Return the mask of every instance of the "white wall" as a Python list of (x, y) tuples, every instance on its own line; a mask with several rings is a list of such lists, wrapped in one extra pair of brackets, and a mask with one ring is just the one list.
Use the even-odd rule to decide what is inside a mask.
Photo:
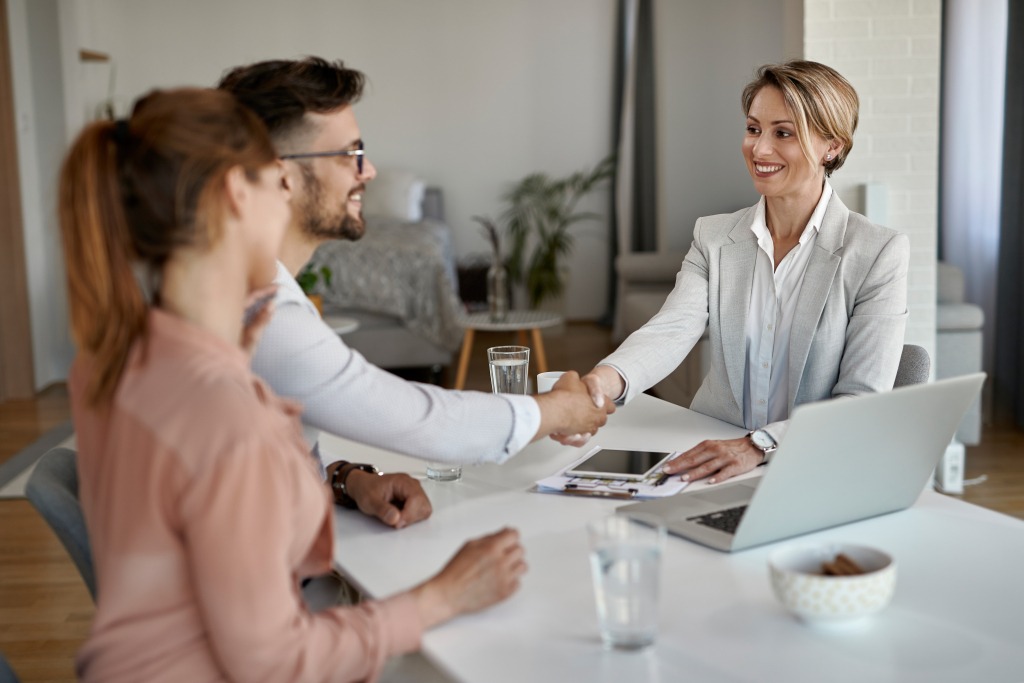
[(861, 188), (864, 183), (882, 183), (888, 190), (888, 227), (907, 233), (911, 243), (906, 342), (921, 345), (935, 358), (937, 221), (938, 204), (939, 94), (941, 22), (941, 0), (805, 0), (805, 49), (807, 58), (830, 64), (851, 81), (861, 99), (860, 123), (850, 158), (831, 180), (834, 188), (852, 210), (864, 212)]
[[(500, 213), (500, 193), (511, 182), (536, 169), (561, 174), (592, 164), (610, 151), (616, 1), (612, 0), (522, 0), (518, 2), (435, 0), (430, 2), (334, 0), (281, 3), (268, 0), (78, 0), (89, 7), (81, 28), (91, 47), (111, 52), (117, 64), (118, 100), (125, 103), (154, 86), (213, 83), (228, 67), (261, 59), (315, 54), (344, 60), (368, 74), (371, 86), (356, 111), (373, 160), (379, 166), (408, 166), (444, 189), (458, 254), (486, 251), (471, 215)], [(743, 127), (738, 94), (758, 64), (780, 60), (803, 47), (800, 0), (655, 0), (659, 157), (659, 240), (662, 249), (686, 249), (697, 216), (733, 210), (756, 200), (738, 151)], [(578, 228), (567, 304), (573, 318), (598, 318), (606, 300), (607, 221), (601, 220)], [(607, 216), (608, 189), (595, 194), (583, 207)]]
[(802, 44), (792, 47), (792, 35), (802, 36), (802, 7), (785, 0), (655, 0), (656, 50), (659, 224), (659, 251), (684, 250), (691, 244), (694, 222), (701, 216), (732, 211), (754, 204), (758, 198), (742, 160), (741, 147), (745, 122), (740, 102), (742, 89), (760, 65), (798, 56)]
[[(502, 189), (535, 169), (560, 174), (592, 164), (609, 152), (616, 0), (492, 0), (296, 0), (290, 3), (252, 0), (10, 0), (16, 90), (22, 170), (34, 340), (55, 347), (36, 355), (40, 385), (67, 361), (69, 344), (56, 321), (64, 321), (62, 267), (52, 222), (53, 147), (65, 144), (64, 130), (48, 135), (39, 130), (61, 87), (36, 105), (35, 92), (61, 72), (45, 50), (39, 68), (28, 62), (26, 4), (58, 5), (60, 29), (73, 20), (76, 35), (49, 37), (64, 48), (66, 127), (73, 132), (105, 97), (111, 67), (76, 63), (78, 46), (110, 53), (117, 77), (114, 99), (122, 108), (151, 87), (214, 83), (227, 68), (257, 60), (315, 54), (344, 60), (369, 74), (370, 88), (356, 110), (375, 164), (410, 167), (446, 191), (447, 209), (460, 255), (486, 250), (471, 215), (498, 214)], [(939, 0), (655, 0), (660, 249), (686, 249), (696, 217), (748, 205), (756, 199), (740, 158), (740, 90), (758, 64), (798, 56), (806, 41), (806, 55), (833, 64), (852, 79), (865, 100), (856, 151), (834, 183), (851, 208), (860, 209), (859, 184), (879, 180), (890, 188), (891, 226), (911, 233), (913, 248), (909, 340), (934, 349), (934, 282)], [(568, 297), (572, 318), (595, 318), (601, 314), (606, 296), (607, 223), (603, 219), (579, 230)], [(607, 215), (608, 191), (603, 190), (584, 207)]]
[[(119, 100), (130, 100), (154, 86), (215, 83), (227, 68), (261, 59), (297, 57), (308, 54), (341, 59), (368, 74), (369, 88), (356, 110), (371, 158), (378, 167), (408, 166), (446, 191), (446, 209), (459, 255), (487, 250), (471, 215), (500, 213), (500, 194), (508, 184), (538, 169), (560, 175), (595, 163), (610, 151), (615, 0), (520, 0), (516, 2), (481, 2), (477, 0), (433, 0), (429, 2), (333, 0), (282, 3), (275, 0), (91, 0), (81, 26), (94, 48), (110, 52), (116, 61)], [(607, 224), (604, 219), (578, 229), (567, 305), (574, 318), (597, 318), (605, 303)], [(606, 216), (609, 202), (606, 188), (585, 206)]]
[(57, 0), (11, 0), (7, 2), (15, 105), (16, 135), (24, 233), (24, 243), (29, 295), (29, 309), (33, 351), (35, 386), (39, 389), (65, 378), (73, 353), (68, 328), (64, 272), (56, 216), (56, 181), (66, 142), (65, 95), (63, 87), (64, 23), (61, 3)]

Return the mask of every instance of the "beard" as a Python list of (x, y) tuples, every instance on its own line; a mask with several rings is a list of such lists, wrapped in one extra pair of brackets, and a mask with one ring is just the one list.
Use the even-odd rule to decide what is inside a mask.
[[(328, 203), (323, 186), (311, 169), (304, 165), (300, 165), (304, 186), (304, 196), (298, 209), (301, 217), (301, 228), (306, 235), (319, 239), (345, 239), (354, 241), (360, 239), (366, 230), (361, 211), (359, 216), (352, 216), (345, 208), (344, 203), (339, 211), (333, 212), (328, 209)], [(362, 192), (365, 186), (359, 185), (352, 190)]]

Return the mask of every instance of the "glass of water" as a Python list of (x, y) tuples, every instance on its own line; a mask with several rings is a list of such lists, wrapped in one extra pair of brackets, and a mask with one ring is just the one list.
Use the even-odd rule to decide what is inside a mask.
[(530, 348), (522, 346), (498, 346), (487, 349), (492, 392), (510, 394), (527, 394), (528, 371)]
[(649, 524), (641, 523), (622, 515), (612, 515), (589, 523), (588, 528), (592, 577), (601, 637), (606, 648), (634, 650), (649, 646), (654, 642), (657, 634), (659, 584), (661, 559), (665, 536), (665, 527), (653, 519)]

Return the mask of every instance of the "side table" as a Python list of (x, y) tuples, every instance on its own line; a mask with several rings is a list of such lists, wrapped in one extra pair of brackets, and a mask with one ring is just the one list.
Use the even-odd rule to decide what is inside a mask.
[(332, 315), (328, 314), (323, 316), (323, 320), (337, 335), (343, 335), (354, 331), (359, 328), (359, 321), (353, 318), (339, 315)]
[(468, 365), (476, 331), (517, 331), (520, 345), (527, 346), (527, 330), (532, 338), (531, 356), (535, 357), (537, 372), (548, 372), (548, 367), (540, 329), (557, 326), (564, 321), (563, 316), (556, 313), (540, 311), (510, 311), (504, 321), (498, 322), (491, 321), (489, 312), (485, 311), (464, 316), (459, 320), (465, 329), (454, 388), (459, 390), (464, 388)]

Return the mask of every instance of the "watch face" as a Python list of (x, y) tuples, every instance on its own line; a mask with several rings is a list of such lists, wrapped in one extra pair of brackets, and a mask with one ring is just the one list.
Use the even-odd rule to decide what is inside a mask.
[(751, 433), (751, 440), (755, 446), (763, 450), (767, 450), (775, 447), (775, 441), (771, 436), (762, 430), (756, 430)]

